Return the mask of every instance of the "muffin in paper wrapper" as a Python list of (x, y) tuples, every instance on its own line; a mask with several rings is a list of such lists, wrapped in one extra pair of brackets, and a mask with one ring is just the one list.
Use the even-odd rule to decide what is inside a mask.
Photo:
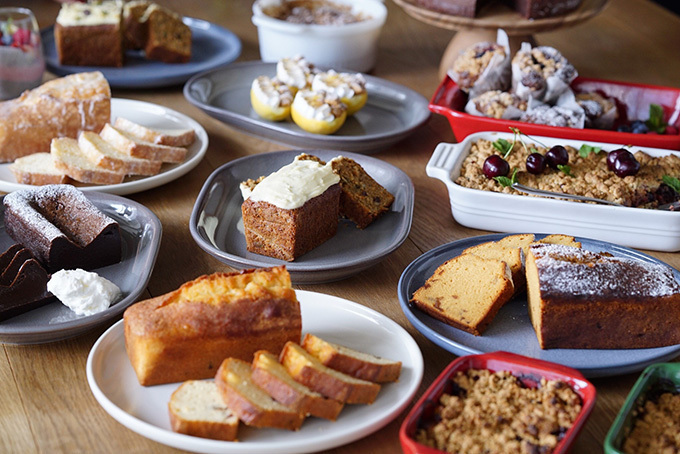
[(572, 90), (568, 89), (559, 97), (554, 105), (547, 104), (533, 98), (529, 98), (527, 111), (522, 116), (519, 120), (524, 122), (551, 126), (577, 128), (583, 129), (585, 124), (585, 113), (582, 107), (576, 101), (575, 96)]
[(595, 92), (589, 92), (576, 94), (576, 101), (583, 109), (585, 113), (585, 127), (589, 128), (602, 129), (608, 130), (613, 128), (614, 123), (618, 117), (618, 110), (615, 101), (605, 97)]
[(465, 111), (472, 115), (508, 120), (518, 120), (525, 112), (527, 108), (527, 102), (511, 93), (492, 90), (475, 97), (468, 100), (465, 107)]
[(508, 35), (504, 30), (498, 29), (496, 42), (479, 42), (462, 51), (448, 71), (448, 75), (463, 91), (467, 92), (471, 98), (492, 90), (507, 90), (510, 84), (511, 68), (511, 58)]
[(557, 49), (547, 46), (532, 47), (530, 43), (524, 42), (512, 60), (512, 91), (524, 99), (532, 98), (537, 101), (549, 104), (554, 104), (560, 96), (569, 89), (570, 84), (578, 75), (577, 71)]

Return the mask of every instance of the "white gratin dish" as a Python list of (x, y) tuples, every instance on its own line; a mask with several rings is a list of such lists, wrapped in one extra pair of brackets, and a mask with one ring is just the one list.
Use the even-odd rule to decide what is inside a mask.
[[(499, 232), (524, 232), (559, 233), (611, 242), (630, 247), (660, 251), (674, 252), (680, 250), (680, 212), (602, 205), (547, 198), (500, 193), (463, 187), (455, 183), (460, 174), (463, 162), (475, 141), (482, 139), (493, 141), (503, 138), (509, 141), (513, 140), (513, 133), (479, 132), (468, 136), (458, 144), (440, 143), (436, 148), (426, 167), (427, 176), (441, 180), (446, 185), (449, 193), (452, 215), (457, 222), (466, 227)], [(549, 147), (556, 145), (567, 145), (578, 149), (586, 142), (556, 138), (531, 136), (522, 138), (528, 145), (533, 139)], [(652, 156), (661, 156), (679, 153), (668, 149), (633, 147), (632, 152), (640, 150)], [(599, 146), (608, 151), (620, 148), (622, 144), (587, 142), (591, 146)]]

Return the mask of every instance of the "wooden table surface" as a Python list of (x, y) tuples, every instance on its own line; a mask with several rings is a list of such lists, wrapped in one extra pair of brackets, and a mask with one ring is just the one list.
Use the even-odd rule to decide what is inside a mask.
[[(108, 325), (69, 340), (42, 345), (25, 346), (3, 345), (0, 366), (0, 452), (23, 453), (133, 452), (146, 453), (173, 452), (171, 448), (149, 440), (120, 425), (99, 406), (87, 385), (85, 367), (88, 351)], [(378, 265), (360, 274), (338, 282), (314, 285), (301, 285), (296, 288), (340, 296), (380, 311), (403, 326), (416, 339), (425, 359), (425, 372), (418, 396), (455, 356), (434, 345), (411, 326), (400, 309), (396, 293), (399, 276), (405, 267), (422, 253), (447, 242), (487, 233), (462, 227), (453, 220), (444, 184), (425, 175), (425, 165), (438, 142), (455, 140), (445, 118), (433, 115), (426, 125), (398, 144), (374, 156), (407, 172), (415, 187), (415, 206), (412, 229), (404, 244)], [(163, 236), (160, 252), (145, 297), (161, 295), (202, 274), (231, 269), (202, 251), (191, 238), (188, 226), (191, 209), (204, 181), (216, 167), (239, 157), (287, 148), (232, 128), (200, 112), (185, 100), (179, 87), (141, 90), (112, 90), (115, 97), (137, 99), (170, 107), (195, 118), (208, 131), (210, 143), (206, 158), (189, 174), (165, 186), (129, 196), (152, 210), (162, 220)], [(680, 87), (680, 19), (647, 0), (613, 0), (601, 15), (580, 26), (537, 35), (539, 43), (558, 47), (570, 60), (583, 76)], [(453, 33), (417, 22), (388, 0), (389, 17), (380, 37), (375, 76), (410, 87), (429, 99), (440, 81), (437, 74), (440, 59)], [(242, 40), (243, 48), (239, 61), (259, 60), (257, 32), (250, 20), (251, 0), (200, 0), (196, 2), (175, 1), (163, 2), (183, 14), (211, 21), (232, 30)], [(603, 440), (638, 373), (593, 380), (598, 392), (596, 408), (576, 442), (573, 453), (601, 452)], [(342, 453), (399, 453), (398, 430), (406, 412), (375, 434), (329, 452)], [(28, 5), (36, 12), (41, 27), (53, 25), (59, 5), (49, 0), (32, 0)], [(679, 254), (650, 253), (678, 268), (680, 264)]]

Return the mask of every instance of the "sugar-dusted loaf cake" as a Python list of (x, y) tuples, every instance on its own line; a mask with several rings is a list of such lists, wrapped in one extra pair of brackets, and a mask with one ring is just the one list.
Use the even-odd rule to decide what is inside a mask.
[(236, 440), (239, 421), (237, 416), (232, 412), (224, 401), (214, 381), (190, 380), (183, 383), (171, 396), (168, 406), (172, 430), (176, 432), (199, 437), (228, 441)]
[(291, 286), (290, 277), (284, 266), (266, 269), (247, 270), (231, 273), (218, 273), (200, 277), (183, 285), (175, 291), (137, 303), (129, 307), (124, 314), (125, 338), (127, 353), (141, 385), (149, 385), (212, 377), (223, 360), (229, 356), (250, 361), (255, 351), (263, 349), (278, 353), (287, 341), (299, 342), (301, 335), (300, 305)]
[(334, 173), (330, 164), (323, 165), (314, 160), (296, 158), (292, 163), (285, 166), (258, 182), (250, 180), (241, 184), (244, 201), (241, 207), (247, 248), (248, 251), (288, 261), (294, 260), (334, 236), (337, 230), (340, 192), (339, 177)]
[(27, 249), (16, 243), (0, 255), (0, 321), (13, 317), (41, 306), (53, 300), (53, 296), (47, 291), (47, 284), (49, 277), (46, 271)]
[(146, 41), (144, 46), (146, 58), (154, 60), (158, 60), (167, 63), (187, 63), (191, 58), (191, 29), (184, 23), (179, 15), (155, 3), (147, 8), (140, 22), (146, 23)]
[(284, 366), (279, 363), (277, 355), (262, 350), (255, 353), (252, 364), (252, 372), (251, 376), (254, 383), (264, 390), (277, 401), (305, 415), (310, 415), (335, 421), (343, 407), (343, 403), (336, 400), (327, 398), (294, 380)]
[(383, 358), (326, 341), (310, 333), (306, 333), (302, 343), (302, 347), (326, 366), (357, 378), (377, 383), (391, 382), (398, 380), (401, 370), (402, 362)]
[(367, 381), (355, 378), (325, 366), (317, 359), (299, 345), (288, 341), (281, 352), (279, 359), (281, 363), (295, 380), (315, 391), (327, 397), (344, 403), (355, 404), (359, 403), (366, 404), (373, 403), (379, 392), (381, 385)]
[(45, 267), (51, 273), (61, 269), (93, 269), (119, 262), (122, 254), (121, 236), (118, 223), (103, 213), (77, 189), (70, 185), (47, 185), (32, 189), (15, 191), (4, 197), (4, 218), (5, 228), (10, 237), (27, 248)]
[(54, 29), (54, 39), (58, 57), (61, 65), (95, 66), (108, 66), (119, 67), (123, 65), (122, 21), (122, 13), (123, 3), (117, 0), (109, 1), (83, 3), (77, 2), (63, 3), (57, 17)]
[(596, 348), (607, 349), (630, 348), (652, 348), (680, 343), (680, 287), (669, 267), (663, 265), (607, 255), (568, 246), (552, 244), (535, 244), (530, 246), (526, 261), (529, 313), (541, 348)]
[(215, 377), (215, 381), (225, 403), (246, 425), (257, 427), (269, 427), (292, 430), (298, 430), (305, 418), (303, 414), (276, 401), (252, 381), (251, 374), (251, 364), (235, 358), (227, 358), (221, 364)]
[(445, 262), (437, 268), (433, 274), (413, 295), (411, 301), (417, 308), (450, 325), (476, 335), (481, 335), (493, 319), (500, 308), (512, 297), (514, 289), (510, 269), (504, 261), (487, 259), (472, 254), (463, 254)]
[(56, 137), (76, 137), (81, 130), (99, 131), (110, 119), (110, 104), (111, 92), (107, 81), (100, 72), (74, 74), (49, 81), (34, 89), (25, 92), (18, 98), (0, 103), (0, 162), (8, 162), (20, 157), (39, 152), (49, 152), (51, 140)]
[(194, 129), (178, 129), (168, 130), (152, 129), (136, 123), (122, 117), (117, 117), (113, 126), (117, 129), (141, 141), (164, 145), (179, 147), (183, 147), (191, 145), (196, 140), (196, 134)]
[(50, 153), (41, 152), (29, 155), (16, 159), (9, 167), (17, 182), (21, 184), (36, 185), (36, 186), (48, 184), (62, 184), (68, 182), (68, 176), (57, 168)]
[(65, 137), (52, 139), (50, 152), (56, 168), (74, 180), (84, 183), (101, 184), (121, 184), (126, 176), (124, 170), (114, 171), (98, 165), (96, 161), (90, 160), (90, 156), (82, 151), (76, 139)]

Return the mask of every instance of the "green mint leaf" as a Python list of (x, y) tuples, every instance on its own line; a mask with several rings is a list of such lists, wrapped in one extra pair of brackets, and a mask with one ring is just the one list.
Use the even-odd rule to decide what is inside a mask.
[(504, 187), (511, 187), (517, 180), (517, 173), (518, 169), (516, 168), (515, 168), (510, 178), (503, 176), (494, 177), (494, 180)]
[(601, 147), (597, 146), (593, 146), (586, 144), (582, 144), (579, 150), (579, 154), (582, 158), (586, 158), (590, 153), (595, 153), (595, 154), (599, 153), (602, 149)]
[(663, 183), (664, 183), (673, 189), (675, 192), (680, 193), (680, 181), (678, 178), (667, 175), (664, 175), (662, 178)]
[(650, 104), (649, 109), (649, 119), (645, 123), (648, 128), (658, 133), (663, 133), (665, 129), (666, 124), (663, 119), (664, 115), (663, 109), (660, 105), (656, 104)]
[(562, 171), (565, 174), (571, 177), (575, 176), (571, 173), (571, 169), (569, 165), (557, 165), (558, 170)]
[(514, 144), (504, 139), (501, 138), (493, 142), (493, 147), (497, 149), (503, 156), (505, 159), (512, 149)]

